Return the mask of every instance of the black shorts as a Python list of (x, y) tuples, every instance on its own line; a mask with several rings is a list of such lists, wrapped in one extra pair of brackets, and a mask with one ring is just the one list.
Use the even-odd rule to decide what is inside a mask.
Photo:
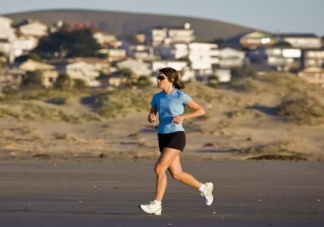
[(176, 131), (178, 132), (170, 133), (166, 134), (158, 133), (158, 139), (160, 152), (162, 152), (165, 147), (170, 148), (182, 151), (184, 150), (186, 143), (186, 139), (185, 132), (183, 131)]

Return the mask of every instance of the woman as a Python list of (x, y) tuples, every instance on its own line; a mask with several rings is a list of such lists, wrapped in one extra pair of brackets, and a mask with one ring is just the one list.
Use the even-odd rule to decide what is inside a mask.
[[(151, 108), (148, 117), (148, 121), (151, 123), (155, 122), (157, 112), (159, 115), (158, 137), (159, 147), (161, 154), (155, 166), (155, 172), (157, 177), (156, 188), (156, 196), (154, 201), (144, 205), (140, 205), (140, 208), (145, 212), (150, 214), (161, 215), (162, 211), (162, 201), (167, 185), (167, 181), (166, 170), (169, 170), (173, 178), (192, 187), (196, 188), (205, 199), (205, 204), (208, 206), (212, 204), (213, 200), (213, 183), (201, 183), (195, 179), (192, 175), (182, 171), (180, 159), (180, 153), (184, 150), (186, 142), (186, 138), (182, 122), (186, 119), (201, 116), (205, 114), (204, 109), (194, 101), (186, 94), (179, 90), (184, 88), (184, 86), (180, 80), (178, 73), (175, 69), (168, 67), (159, 70), (159, 74), (157, 78), (157, 85), (162, 91), (154, 95), (151, 104)], [(185, 105), (189, 106), (193, 111), (190, 113), (184, 114), (184, 109)]]

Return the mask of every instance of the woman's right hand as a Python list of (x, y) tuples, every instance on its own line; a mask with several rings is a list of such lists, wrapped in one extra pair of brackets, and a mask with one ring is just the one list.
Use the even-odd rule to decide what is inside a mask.
[(156, 119), (156, 115), (154, 113), (150, 113), (148, 117), (148, 121), (151, 123), (154, 123)]

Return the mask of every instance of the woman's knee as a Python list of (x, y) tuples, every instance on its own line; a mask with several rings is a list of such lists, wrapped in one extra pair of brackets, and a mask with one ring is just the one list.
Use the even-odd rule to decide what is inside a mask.
[(182, 172), (171, 172), (172, 177), (176, 180), (181, 180)]
[(156, 175), (158, 175), (165, 174), (167, 167), (164, 166), (160, 164), (157, 164), (155, 167), (154, 172), (155, 170)]

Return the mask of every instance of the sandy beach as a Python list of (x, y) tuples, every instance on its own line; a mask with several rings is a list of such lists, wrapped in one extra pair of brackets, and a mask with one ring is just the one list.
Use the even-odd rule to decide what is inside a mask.
[(323, 165), (319, 162), (292, 162), (270, 161), (224, 162), (184, 162), (184, 169), (190, 172), (202, 181), (213, 181), (216, 187), (215, 192), (215, 202), (209, 207), (203, 206), (203, 200), (196, 191), (174, 180), (169, 176), (169, 184), (163, 204), (163, 215), (159, 217), (144, 214), (137, 206), (153, 199), (155, 187), (155, 176), (153, 172), (154, 161), (138, 161), (136, 162), (55, 162), (49, 161), (37, 162), (2, 162), (0, 166), (0, 195), (1, 199), (0, 210), (0, 226), (13, 226), (17, 227), (30, 226), (119, 226), (225, 226), (311, 226), (318, 227), (324, 225), (324, 196)]

